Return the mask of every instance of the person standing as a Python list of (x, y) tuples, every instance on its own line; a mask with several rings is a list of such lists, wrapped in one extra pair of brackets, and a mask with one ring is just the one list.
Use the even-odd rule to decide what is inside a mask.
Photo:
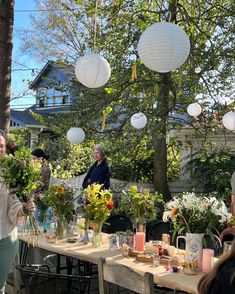
[[(18, 198), (14, 195), (10, 194), (4, 182), (0, 179), (0, 235), (0, 294), (5, 294), (5, 284), (7, 279), (8, 273), (17, 253), (19, 244), (18, 242), (17, 231), (16, 227), (18, 222), (18, 219), (24, 215), (24, 209), (31, 211), (34, 211), (35, 207), (33, 202), (31, 201), (27, 203), (21, 203)], [(2, 157), (6, 155), (6, 139), (4, 131), (0, 131), (0, 156)]]
[(110, 181), (111, 171), (110, 167), (108, 163), (106, 153), (104, 147), (99, 144), (94, 146), (93, 151), (95, 162), (91, 167), (85, 177), (82, 185), (83, 189), (87, 188), (88, 185), (93, 184), (102, 184), (104, 189), (109, 189), (110, 185)]

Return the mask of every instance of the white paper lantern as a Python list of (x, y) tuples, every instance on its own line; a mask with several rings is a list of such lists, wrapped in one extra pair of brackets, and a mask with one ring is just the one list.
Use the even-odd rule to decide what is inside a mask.
[(109, 64), (107, 60), (101, 56), (97, 54), (86, 54), (78, 60), (75, 66), (75, 73), (77, 78), (79, 82), (89, 88), (97, 88), (101, 87), (107, 83), (111, 75), (111, 69)]
[(147, 123), (147, 119), (145, 115), (143, 113), (139, 112), (140, 113), (136, 113), (132, 115), (131, 120), (131, 124), (134, 128), (139, 129), (141, 129), (145, 127)]
[(200, 73), (202, 69), (200, 67), (196, 67), (195, 69), (195, 73), (199, 74)]
[(142, 34), (139, 41), (138, 46), (138, 53), (140, 58), (145, 65), (147, 67), (154, 71), (165, 73), (173, 70), (181, 66), (186, 60), (189, 54), (190, 50), (190, 42), (188, 37), (184, 30), (177, 25), (169, 22), (160, 22), (152, 25), (147, 28)]
[(188, 105), (187, 109), (187, 113), (191, 116), (197, 117), (198, 116), (201, 114), (202, 110), (201, 106), (197, 103), (192, 103)]
[(67, 138), (69, 142), (74, 144), (78, 144), (84, 141), (85, 137), (85, 134), (82, 128), (72, 127), (67, 133)]
[(235, 131), (235, 113), (234, 111), (230, 111), (228, 112), (223, 116), (222, 121), (223, 124), (226, 129), (233, 131)]

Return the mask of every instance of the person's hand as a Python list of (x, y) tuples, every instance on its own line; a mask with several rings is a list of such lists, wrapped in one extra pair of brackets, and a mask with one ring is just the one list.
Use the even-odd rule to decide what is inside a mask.
[(31, 200), (29, 201), (28, 202), (23, 204), (23, 209), (26, 210), (30, 211), (31, 212), (35, 211), (36, 207), (35, 208), (35, 203)]

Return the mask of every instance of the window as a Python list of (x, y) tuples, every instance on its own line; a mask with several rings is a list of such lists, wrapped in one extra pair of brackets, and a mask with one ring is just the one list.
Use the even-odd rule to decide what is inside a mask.
[(50, 107), (55, 105), (54, 96), (54, 88), (50, 89), (47, 89), (47, 106), (48, 106)]
[(37, 103), (38, 107), (44, 107), (46, 103), (46, 93), (47, 89), (45, 88), (40, 88), (37, 93)]
[(37, 97), (37, 103), (39, 107), (50, 107), (68, 104), (68, 95), (67, 91), (60, 90), (55, 88), (51, 88), (45, 89), (47, 88), (42, 88), (38, 90)]

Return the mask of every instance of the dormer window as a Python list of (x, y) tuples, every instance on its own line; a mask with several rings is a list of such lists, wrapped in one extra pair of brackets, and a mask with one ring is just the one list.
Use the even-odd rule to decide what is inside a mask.
[(68, 105), (68, 95), (67, 91), (61, 90), (57, 88), (53, 87), (54, 88), (47, 88), (49, 89), (43, 88), (42, 88), (38, 90), (37, 101), (37, 105), (40, 107), (51, 107), (63, 105)]

